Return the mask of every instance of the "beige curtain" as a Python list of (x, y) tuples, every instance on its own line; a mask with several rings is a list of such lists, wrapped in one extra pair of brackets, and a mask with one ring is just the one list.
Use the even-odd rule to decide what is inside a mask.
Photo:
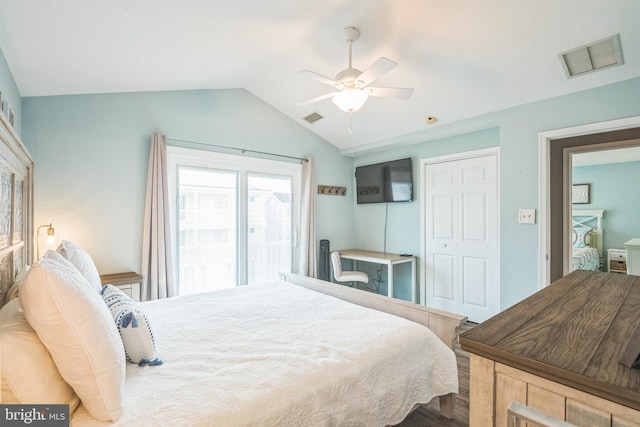
[(315, 222), (315, 200), (313, 160), (310, 158), (302, 162), (301, 197), (301, 211), (299, 257), (299, 264), (298, 273), (310, 277), (317, 277), (316, 239)]
[(176, 292), (173, 274), (172, 254), (169, 215), (167, 151), (166, 136), (156, 132), (152, 136), (149, 159), (142, 250), (142, 279), (141, 300), (151, 300), (175, 296)]

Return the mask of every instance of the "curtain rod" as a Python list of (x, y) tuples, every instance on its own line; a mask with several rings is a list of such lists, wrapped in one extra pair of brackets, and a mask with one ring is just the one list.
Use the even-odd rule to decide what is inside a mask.
[(210, 147), (220, 148), (239, 151), (243, 154), (246, 153), (252, 153), (265, 155), (286, 158), (298, 160), (302, 162), (307, 162), (309, 159), (279, 154), (248, 149), (226, 146), (186, 140), (171, 138), (166, 137), (168, 141), (180, 142), (184, 143)]

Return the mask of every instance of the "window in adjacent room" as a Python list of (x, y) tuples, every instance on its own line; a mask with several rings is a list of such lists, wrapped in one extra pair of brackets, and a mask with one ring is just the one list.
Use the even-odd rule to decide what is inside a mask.
[(300, 164), (170, 147), (169, 152), (170, 186), (170, 197), (176, 201), (177, 214), (172, 214), (176, 271), (176, 276), (180, 295), (225, 288), (277, 279), (280, 272), (290, 272), (295, 261), (294, 242), (291, 237), (295, 235), (299, 198)]

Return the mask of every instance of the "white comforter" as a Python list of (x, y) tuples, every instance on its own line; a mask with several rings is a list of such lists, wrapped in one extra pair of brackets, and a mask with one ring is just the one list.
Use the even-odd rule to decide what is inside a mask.
[[(426, 403), (435, 396), (458, 391), (455, 355), (427, 328), (403, 319), (358, 306), (290, 284), (278, 282), (142, 303), (154, 330), (159, 357), (164, 360), (164, 365), (140, 367), (128, 363), (126, 382), (124, 412), (115, 425), (144, 426), (382, 426), (400, 422), (416, 403)], [(110, 424), (95, 421), (81, 405), (72, 419), (72, 426)]]

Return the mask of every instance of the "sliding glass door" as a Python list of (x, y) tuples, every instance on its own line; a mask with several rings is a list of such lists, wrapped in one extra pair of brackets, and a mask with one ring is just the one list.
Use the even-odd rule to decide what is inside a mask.
[(170, 180), (170, 194), (177, 202), (172, 217), (173, 224), (176, 272), (179, 294), (186, 294), (214, 290), (277, 279), (280, 272), (290, 272), (296, 257), (294, 249), (298, 215), (300, 164), (172, 148), (169, 152)]
[(185, 294), (236, 286), (237, 282), (237, 199), (238, 185), (237, 172), (188, 166), (177, 166), (178, 210), (177, 225), (178, 269), (177, 273), (180, 294)]
[(290, 176), (248, 173), (248, 209), (247, 264), (247, 283), (254, 283), (277, 278), (280, 271), (291, 271), (292, 259), (292, 242), (293, 226), (291, 213), (293, 196), (293, 178)]

